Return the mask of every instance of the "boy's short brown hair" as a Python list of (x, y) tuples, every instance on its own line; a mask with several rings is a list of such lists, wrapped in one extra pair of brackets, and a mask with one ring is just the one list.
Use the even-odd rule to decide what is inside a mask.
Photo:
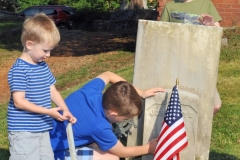
[(130, 115), (131, 116), (135, 116), (140, 114), (142, 110), (142, 100), (141, 98), (134, 87), (129, 83), (125, 81), (122, 81), (112, 84), (105, 92), (104, 91), (102, 103), (105, 110), (111, 110), (116, 112), (120, 115), (122, 116), (126, 116)]
[(25, 46), (26, 41), (29, 40), (38, 43), (46, 43), (50, 45), (55, 46), (59, 43), (60, 39), (60, 34), (58, 29), (55, 24), (48, 16), (43, 13), (39, 13), (32, 17), (26, 19), (23, 25), (22, 33), (21, 38), (22, 45)]

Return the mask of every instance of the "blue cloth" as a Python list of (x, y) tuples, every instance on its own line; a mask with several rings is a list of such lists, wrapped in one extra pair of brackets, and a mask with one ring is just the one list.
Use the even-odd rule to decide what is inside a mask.
[[(93, 149), (87, 147), (84, 147), (80, 148), (76, 148), (76, 157), (77, 155), (76, 159), (79, 160), (92, 160), (93, 158)], [(69, 150), (66, 150), (65, 152), (65, 156), (63, 160), (71, 160), (71, 158)]]
[[(53, 75), (48, 66), (45, 62), (40, 62), (37, 64), (31, 64), (21, 59), (17, 59), (13, 66), (9, 71), (8, 76), (8, 80), (10, 88), (11, 93), (15, 91), (21, 91), (25, 92), (25, 98), (29, 101), (39, 106), (47, 108), (51, 108), (51, 101), (50, 86), (54, 84), (56, 81)], [(10, 102), (9, 102), (7, 115), (8, 131), (27, 131), (36, 132), (49, 131), (52, 127), (52, 118), (48, 115), (40, 114), (18, 109), (15, 105), (11, 94)]]
[[(103, 80), (99, 78), (95, 78), (79, 89), (68, 96), (65, 101), (71, 113), (77, 118), (77, 122), (72, 126), (75, 146), (84, 146), (93, 143), (97, 143), (99, 147), (102, 151), (106, 151), (110, 149), (115, 146), (118, 140), (116, 136), (113, 132), (112, 127), (105, 114), (102, 104), (102, 93), (105, 87), (105, 84)], [(54, 120), (54, 127), (50, 134), (52, 147), (55, 153), (55, 159), (64, 157), (64, 150), (69, 149), (68, 144), (66, 130), (67, 121), (63, 122), (58, 121)]]

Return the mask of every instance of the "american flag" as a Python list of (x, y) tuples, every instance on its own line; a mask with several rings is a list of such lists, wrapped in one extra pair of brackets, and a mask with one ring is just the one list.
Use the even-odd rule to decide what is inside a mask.
[(154, 160), (180, 160), (179, 153), (181, 150), (185, 148), (188, 144), (186, 132), (183, 118), (181, 108), (178, 91), (177, 86), (174, 86), (172, 90), (172, 94), (167, 108), (162, 126), (158, 140), (157, 146), (154, 155)]

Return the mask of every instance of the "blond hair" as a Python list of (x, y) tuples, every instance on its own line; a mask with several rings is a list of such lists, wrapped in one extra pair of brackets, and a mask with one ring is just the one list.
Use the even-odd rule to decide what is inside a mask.
[(39, 13), (32, 17), (26, 19), (23, 25), (22, 33), (21, 38), (22, 45), (25, 46), (26, 41), (28, 40), (32, 41), (36, 43), (46, 43), (50, 45), (55, 46), (59, 43), (60, 39), (60, 34), (58, 29), (53, 21), (47, 15), (43, 13)]

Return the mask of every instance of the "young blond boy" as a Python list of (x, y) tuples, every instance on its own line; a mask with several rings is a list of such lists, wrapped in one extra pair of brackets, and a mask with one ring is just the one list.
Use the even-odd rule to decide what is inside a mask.
[[(72, 127), (73, 128), (74, 142), (77, 149), (76, 153), (79, 159), (94, 160), (115, 160), (120, 158), (118, 157), (133, 157), (151, 153), (152, 154), (154, 153), (157, 143), (157, 139), (153, 139), (147, 144), (140, 146), (136, 146), (126, 147), (118, 140), (112, 129), (112, 123), (115, 123), (130, 119), (140, 114), (142, 110), (142, 98), (146, 98), (150, 96), (155, 96), (157, 92), (164, 92), (164, 89), (160, 88), (154, 88), (146, 90), (141, 90), (134, 87), (123, 78), (111, 72), (108, 71), (101, 74), (87, 83), (83, 87), (72, 93), (64, 100), (69, 107), (69, 109), (78, 120)], [(52, 146), (54, 150), (55, 159), (60, 160), (70, 160), (70, 155), (68, 149), (69, 148), (66, 133), (66, 128), (67, 122), (61, 122), (54, 120), (54, 128), (50, 134)], [(111, 83), (104, 93), (102, 92), (108, 83)]]
[[(20, 159), (29, 160), (53, 160), (54, 158), (50, 142), (49, 133), (53, 126), (52, 120), (53, 118), (60, 121), (68, 120), (72, 123), (76, 122), (75, 116), (73, 117), (60, 94), (57, 90), (54, 85), (56, 81), (48, 66), (44, 61), (49, 56), (51, 51), (60, 41), (60, 35), (56, 26), (52, 20), (44, 14), (41, 13), (25, 20), (22, 31), (21, 40), (23, 47), (22, 55), (15, 61), (8, 74), (8, 79), (11, 95), (7, 113), (8, 134), (10, 145), (10, 160)], [(59, 107), (53, 108), (51, 107), (51, 100)], [(59, 110), (63, 110), (63, 115), (59, 114)]]

